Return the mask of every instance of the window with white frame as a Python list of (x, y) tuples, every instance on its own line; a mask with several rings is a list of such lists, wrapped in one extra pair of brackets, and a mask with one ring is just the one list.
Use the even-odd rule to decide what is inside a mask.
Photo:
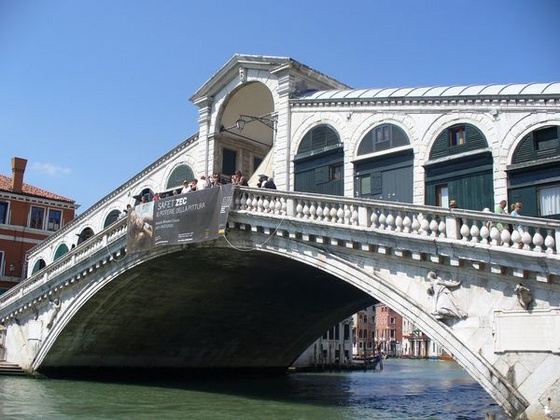
[(43, 229), (45, 210), (44, 208), (40, 207), (32, 206), (30, 211), (30, 215), (29, 226), (31, 228), (39, 229)]
[(8, 202), (6, 202), (0, 201), (0, 224), (7, 224), (8, 222)]
[(62, 212), (61, 210), (49, 209), (48, 214), (47, 226), (47, 230), (52, 231), (60, 230), (62, 218)]

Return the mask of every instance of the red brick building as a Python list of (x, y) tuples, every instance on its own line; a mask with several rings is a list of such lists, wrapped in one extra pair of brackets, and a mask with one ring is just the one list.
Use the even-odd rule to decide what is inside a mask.
[(376, 341), (382, 350), (389, 356), (395, 356), (399, 355), (399, 350), (402, 344), (403, 334), (402, 327), (403, 323), (402, 316), (387, 306), (382, 303), (375, 305), (376, 333)]
[(73, 219), (78, 205), (72, 200), (41, 189), (25, 183), (23, 181), (27, 160), (19, 158), (12, 158), (12, 178), (0, 174), (0, 294), (25, 277), (26, 271), (30, 268), (26, 267), (26, 254), (34, 246)]

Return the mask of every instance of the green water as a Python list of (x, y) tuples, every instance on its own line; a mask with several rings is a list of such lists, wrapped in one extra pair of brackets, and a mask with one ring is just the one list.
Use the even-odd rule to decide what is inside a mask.
[(0, 418), (4, 420), (15, 419), (234, 419), (460, 419), (484, 419), (486, 413), (495, 413), (498, 420), (507, 418), (486, 392), (456, 364), (451, 362), (388, 359), (384, 371), (369, 371), (301, 373), (269, 378), (221, 378), (173, 381), (119, 382), (106, 382), (10, 377), (0, 377)]

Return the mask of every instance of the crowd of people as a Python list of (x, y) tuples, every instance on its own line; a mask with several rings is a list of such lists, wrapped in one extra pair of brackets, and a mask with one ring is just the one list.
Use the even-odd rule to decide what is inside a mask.
[[(228, 178), (223, 176), (218, 172), (215, 173), (211, 176), (202, 175), (198, 178), (195, 178), (191, 180), (184, 180), (182, 183), (182, 187), (163, 192), (157, 192), (150, 197), (145, 194), (140, 197), (139, 200), (142, 204), (149, 201), (156, 201), (160, 199), (175, 195), (183, 194), (188, 192), (201, 190), (231, 183), (235, 185), (245, 186), (249, 186), (247, 179), (239, 169), (235, 173)], [(276, 189), (276, 186), (272, 178), (270, 178), (266, 175), (260, 175), (257, 185), (258, 188)], [(128, 214), (128, 208), (123, 212)]]
[[(495, 214), (504, 215), (508, 215), (513, 217), (517, 217), (521, 216), (522, 202), (516, 202), (511, 205), (511, 212), (508, 213), (507, 208), (507, 200), (501, 200), (495, 207), (494, 212)], [(515, 229), (521, 234), (524, 232), (524, 227), (522, 224), (518, 224), (515, 226), (508, 224), (504, 225), (504, 223), (500, 222), (494, 223), (488, 222), (487, 228), (489, 228), (494, 225), (500, 233), (505, 229), (511, 232)], [(450, 200), (449, 205), (449, 209), (458, 209), (459, 207), (457, 200)], [(486, 208), (482, 211), (486, 212), (490, 212), (490, 209)], [(523, 242), (519, 242), (519, 247), (523, 246)]]

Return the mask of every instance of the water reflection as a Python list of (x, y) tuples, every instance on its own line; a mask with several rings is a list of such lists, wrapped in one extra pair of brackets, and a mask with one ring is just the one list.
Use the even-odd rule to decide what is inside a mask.
[(331, 372), (289, 375), (271, 378), (260, 377), (199, 379), (195, 380), (134, 382), (100, 382), (0, 377), (0, 418), (5, 419), (175, 419), (181, 418), (202, 419), (245, 419), (249, 418), (270, 419), (448, 419), (481, 419), (488, 412), (494, 412), (499, 420), (507, 418), (479, 385), (454, 363), (404, 360), (388, 360), (383, 371)]

